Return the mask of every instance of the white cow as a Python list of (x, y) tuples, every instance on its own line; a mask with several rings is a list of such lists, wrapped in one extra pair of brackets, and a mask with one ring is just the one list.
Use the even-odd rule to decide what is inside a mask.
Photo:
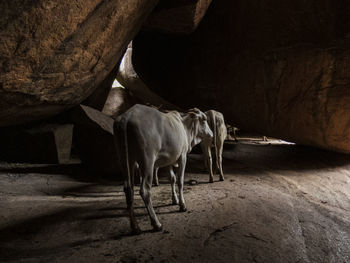
[(210, 110), (205, 112), (209, 126), (213, 132), (213, 140), (209, 139), (203, 140), (200, 144), (204, 155), (204, 159), (206, 166), (209, 171), (209, 182), (213, 184), (213, 173), (212, 164), (211, 147), (214, 146), (216, 155), (216, 167), (218, 168), (220, 176), (219, 180), (224, 182), (224, 176), (222, 168), (222, 154), (224, 141), (227, 135), (227, 131), (226, 126), (224, 120), (223, 114), (214, 110)]
[[(131, 228), (134, 233), (140, 233), (140, 229), (135, 218), (133, 206), (134, 194), (134, 177), (137, 172), (142, 178), (140, 189), (140, 194), (148, 211), (153, 228), (158, 231), (163, 229), (153, 209), (151, 198), (151, 189), (154, 171), (159, 167), (170, 167), (172, 177), (175, 177), (171, 169), (173, 164), (178, 164), (178, 174), (179, 178), (178, 182), (180, 211), (187, 211), (183, 194), (184, 174), (186, 162), (187, 154), (194, 146), (204, 140), (209, 140), (214, 136), (208, 125), (206, 115), (197, 109), (192, 110), (185, 114), (181, 114), (175, 111), (167, 113), (163, 113), (153, 108), (146, 106), (137, 104), (118, 117), (114, 124), (114, 136), (120, 162), (125, 180), (124, 187), (126, 197), (127, 207), (129, 212)], [(175, 181), (172, 187), (174, 188)]]
[[(205, 166), (206, 166), (209, 172), (209, 182), (212, 183), (214, 182), (213, 175), (212, 160), (211, 149), (214, 145), (216, 156), (216, 167), (218, 168), (220, 176), (219, 180), (224, 182), (224, 176), (222, 168), (222, 154), (224, 141), (227, 135), (227, 131), (226, 126), (224, 120), (223, 114), (214, 110), (210, 110), (205, 112), (209, 126), (213, 133), (214, 137), (205, 139), (200, 143), (204, 157)], [(157, 187), (159, 185), (158, 174), (158, 169), (156, 169), (154, 175), (154, 182)], [(175, 176), (173, 176), (173, 171), (172, 167), (169, 167), (171, 182), (173, 185), (173, 180), (177, 180)], [(174, 187), (172, 187), (173, 197), (173, 203), (175, 203), (176, 195), (174, 198)]]

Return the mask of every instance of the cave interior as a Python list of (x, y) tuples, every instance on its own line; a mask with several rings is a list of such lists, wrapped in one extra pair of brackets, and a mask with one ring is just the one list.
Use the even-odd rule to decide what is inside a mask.
[[(106, 1), (2, 0), (0, 7), (0, 262), (256, 262), (350, 262), (350, 5), (347, 0), (276, 0), (256, 1), (234, 0), (118, 0)], [(132, 172), (135, 217), (142, 231), (136, 234), (131, 231), (124, 184), (128, 181), (118, 142), (125, 139), (117, 134), (116, 124), (139, 104), (144, 105), (162, 116), (177, 111), (183, 120), (196, 108), (203, 112), (214, 110), (223, 113), (225, 131), (222, 155), (209, 147), (213, 163), (214, 183), (210, 179), (205, 151), (198, 145), (187, 152), (183, 192), (187, 210), (183, 211), (172, 200), (171, 176), (165, 166), (159, 169), (159, 185), (153, 184), (151, 191), (153, 206), (162, 228), (157, 231), (152, 227), (142, 194), (142, 184), (136, 172)], [(151, 116), (146, 114), (136, 122), (152, 135)], [(222, 156), (223, 182), (215, 159)], [(181, 164), (172, 162), (179, 183)], [(207, 123), (217, 137), (219, 131), (209, 118)], [(137, 136), (128, 139), (133, 143), (140, 141)]]

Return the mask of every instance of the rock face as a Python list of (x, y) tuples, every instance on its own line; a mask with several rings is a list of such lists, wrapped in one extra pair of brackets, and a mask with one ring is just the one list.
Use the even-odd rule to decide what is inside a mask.
[(161, 0), (159, 4), (151, 14), (143, 26), (143, 29), (148, 30), (155, 30), (164, 32), (169, 33), (188, 34), (193, 32), (197, 27), (204, 16), (212, 0)]
[[(133, 67), (132, 58), (133, 51), (132, 43), (130, 43), (124, 55), (119, 68), (117, 76), (118, 81), (126, 88), (131, 91), (134, 97), (142, 104), (150, 104), (159, 108), (175, 110), (180, 110), (180, 108), (172, 104), (165, 100), (161, 97), (156, 94), (148, 87), (145, 84), (135, 71)], [(113, 100), (115, 101), (114, 97), (119, 96), (111, 91), (106, 103), (107, 107), (118, 107), (118, 104), (112, 106)], [(109, 116), (107, 108), (107, 112), (104, 112)], [(102, 110), (105, 111), (105, 108)]]
[(213, 108), (224, 113), (226, 120), (241, 128), (303, 144), (316, 146), (342, 152), (350, 153), (350, 23), (348, 17), (350, 6), (347, 1), (317, 0), (304, 1), (300, 0), (290, 0), (286, 1), (270, 0), (259, 3), (242, 0), (235, 1), (224, 0), (212, 2), (206, 15), (196, 31), (192, 35), (186, 36), (171, 35), (153, 32), (141, 32), (134, 41), (133, 63), (136, 71), (148, 87), (167, 100), (182, 107), (200, 106), (203, 110)]
[(111, 1), (95, 0), (90, 1), (80, 0), (75, 1), (65, 0), (59, 2), (52, 0), (27, 1), (13, 0), (0, 1), (0, 126), (10, 125), (47, 117), (60, 112), (79, 103), (88, 97), (106, 78), (115, 67), (126, 48), (128, 44), (137, 32), (145, 19), (157, 3), (157, 0), (115, 0)]
[(105, 104), (102, 111), (105, 114), (113, 118), (118, 116), (126, 111), (130, 108), (137, 103), (137, 100), (126, 90), (122, 88), (112, 88), (108, 96)]

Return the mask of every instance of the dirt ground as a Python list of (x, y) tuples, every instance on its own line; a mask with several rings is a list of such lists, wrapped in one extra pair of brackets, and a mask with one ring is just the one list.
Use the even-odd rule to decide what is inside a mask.
[[(188, 211), (180, 214), (178, 206), (171, 205), (171, 191), (167, 178), (160, 178), (161, 186), (152, 188), (153, 202), (158, 216), (164, 228), (162, 232), (153, 232), (146, 210), (140, 196), (136, 193), (136, 214), (143, 233), (135, 236), (130, 235), (129, 221), (125, 209), (125, 199), (121, 184), (112, 180), (91, 178), (84, 175), (79, 164), (60, 166), (1, 164), (0, 183), (0, 262), (207, 262), (350, 262), (350, 156), (343, 155), (275, 141), (241, 140), (238, 144), (226, 145), (224, 155), (224, 171), (227, 179), (223, 182), (209, 183), (199, 155), (190, 155), (186, 175), (185, 197)], [(199, 181), (194, 185), (189, 184), (191, 179)]]

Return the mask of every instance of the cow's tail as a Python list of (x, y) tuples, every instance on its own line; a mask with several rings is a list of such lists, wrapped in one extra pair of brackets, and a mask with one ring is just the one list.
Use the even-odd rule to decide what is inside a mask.
[[(131, 158), (131, 163), (129, 159), (130, 158), (129, 154), (127, 130), (128, 123), (126, 118), (121, 118), (120, 121), (116, 121), (114, 124), (114, 136), (116, 139), (118, 151), (118, 157), (120, 161), (120, 166), (123, 172), (124, 178), (124, 192), (126, 197), (127, 209), (129, 213), (130, 220), (130, 224), (131, 228), (134, 233), (141, 233), (137, 223), (134, 213), (134, 170), (136, 165), (135, 161)], [(134, 166), (133, 171), (131, 171), (131, 164)]]
[(118, 149), (118, 156), (120, 164), (120, 166), (126, 178), (124, 178), (127, 185), (127, 187), (132, 187), (133, 183), (133, 178), (130, 167), (129, 154), (128, 144), (127, 131), (127, 122), (126, 118), (122, 118), (119, 122), (115, 122), (114, 127), (114, 136), (119, 138), (116, 138), (116, 142)]
[(213, 114), (213, 135), (214, 139), (213, 137), (213, 142), (215, 150), (216, 167), (219, 169), (219, 156), (218, 141), (217, 143), (218, 137), (217, 139), (218, 130), (217, 132), (218, 126), (216, 118), (216, 116), (217, 115)]

